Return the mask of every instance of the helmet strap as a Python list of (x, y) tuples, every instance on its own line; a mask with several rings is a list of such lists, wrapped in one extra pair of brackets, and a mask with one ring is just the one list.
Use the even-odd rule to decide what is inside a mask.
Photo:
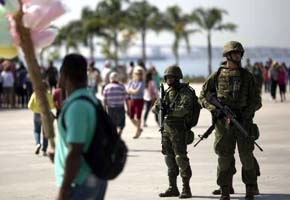
[(230, 51), (226, 56), (227, 60), (232, 62), (238, 66), (241, 67), (241, 61), (236, 61), (232, 58), (231, 53)]
[[(168, 85), (173, 88), (178, 88), (180, 84), (180, 82), (178, 78), (174, 78), (174, 79), (173, 83), (169, 85), (168, 83)], [(165, 80), (166, 82), (166, 77)]]
[(176, 89), (178, 89), (180, 85), (180, 83), (179, 79), (176, 78), (173, 83), (172, 87)]

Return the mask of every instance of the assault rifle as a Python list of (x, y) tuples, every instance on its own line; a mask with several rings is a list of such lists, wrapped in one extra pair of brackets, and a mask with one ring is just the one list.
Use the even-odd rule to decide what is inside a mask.
[(164, 97), (165, 97), (165, 93), (163, 84), (161, 82), (160, 87), (159, 100), (158, 105), (159, 103), (159, 109), (158, 120), (160, 128), (159, 130), (162, 134), (162, 132), (164, 128), (164, 122), (166, 119), (168, 115), (168, 113), (170, 113), (178, 96), (179, 96), (179, 93), (176, 94), (172, 101), (169, 105), (167, 104)]
[(228, 106), (224, 106), (221, 104), (213, 93), (209, 93), (209, 91), (206, 95), (206, 98), (209, 103), (215, 106), (216, 106), (217, 109), (220, 109), (221, 113), (227, 118), (228, 118), (233, 125), (243, 134), (245, 138), (247, 138), (252, 142), (253, 142), (260, 151), (263, 151), (263, 149), (250, 137), (248, 133), (240, 124), (236, 119), (236, 117), (235, 115)]
[(194, 144), (194, 148), (195, 147), (204, 139), (208, 138), (208, 137), (212, 132), (215, 128), (215, 123), (213, 122), (212, 124), (206, 131), (203, 135), (198, 135), (200, 139)]
[(160, 86), (159, 99), (159, 111), (158, 116), (159, 128), (160, 126), (159, 132), (160, 130), (161, 134), (164, 128), (164, 121), (166, 113), (166, 107), (164, 97), (165, 95), (164, 86), (161, 82)]

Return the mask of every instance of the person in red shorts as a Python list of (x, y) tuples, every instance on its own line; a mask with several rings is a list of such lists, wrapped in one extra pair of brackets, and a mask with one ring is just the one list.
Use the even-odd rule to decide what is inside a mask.
[[(145, 84), (143, 80), (143, 76), (144, 72), (143, 68), (142, 68), (138, 66), (134, 68), (133, 73), (133, 79), (129, 82), (127, 90), (128, 96), (129, 94), (129, 102), (128, 113), (130, 118), (132, 122), (136, 127), (137, 128), (135, 136), (132, 138), (136, 139), (140, 136), (142, 131), (141, 126), (141, 119), (144, 102), (143, 98), (144, 94)], [(136, 114), (136, 118), (135, 120), (135, 116)]]

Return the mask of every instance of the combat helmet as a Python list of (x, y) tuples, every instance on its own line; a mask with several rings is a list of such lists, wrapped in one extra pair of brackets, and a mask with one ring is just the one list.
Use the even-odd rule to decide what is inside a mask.
[(237, 41), (229, 41), (231, 42), (227, 42), (224, 46), (223, 51), (223, 55), (225, 58), (227, 54), (233, 51), (237, 51), (241, 52), (243, 58), (244, 50), (244, 49), (241, 43)]
[(183, 77), (182, 71), (181, 71), (180, 67), (176, 65), (172, 65), (172, 66), (167, 67), (164, 72), (164, 80), (165, 78), (165, 77), (169, 75), (177, 77), (178, 79), (182, 79)]

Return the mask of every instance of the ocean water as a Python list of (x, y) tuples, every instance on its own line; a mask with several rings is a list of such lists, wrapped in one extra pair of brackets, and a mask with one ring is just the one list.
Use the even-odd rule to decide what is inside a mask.
[[(182, 60), (181, 58), (179, 65), (183, 71), (184, 75), (195, 76), (204, 76), (204, 77), (208, 76), (208, 60), (205, 58), (195, 59), (197, 58), (183, 58)], [(159, 61), (155, 63), (156, 67), (157, 68), (159, 73), (163, 74), (164, 71), (166, 67), (172, 64), (174, 64), (174, 60), (172, 59), (167, 59), (169, 60)], [(212, 61), (212, 72), (215, 72), (220, 66), (221, 61), (222, 63), (222, 58), (213, 58)], [(272, 59), (280, 63), (285, 62), (288, 68), (290, 65), (290, 57), (272, 57)], [(255, 62), (262, 62), (265, 64), (267, 60), (268, 62), (269, 57), (259, 57), (255, 58), (250, 58), (252, 66)], [(244, 67), (245, 63), (245, 59), (242, 60), (242, 64)], [(151, 62), (154, 64), (155, 62)]]
[[(180, 59), (179, 64), (182, 70), (184, 75), (193, 76), (204, 76), (204, 77), (208, 76), (208, 60), (205, 58), (198, 58), (184, 57)], [(161, 76), (163, 74), (165, 69), (169, 66), (175, 64), (175, 60), (168, 58), (170, 59), (154, 60), (148, 60), (147, 63), (146, 67), (150, 67), (150, 65), (154, 65), (157, 70)], [(212, 61), (212, 72), (216, 71), (219, 67), (221, 62), (222, 62), (222, 58), (213, 58)], [(290, 66), (290, 57), (272, 57), (272, 59), (278, 62), (285, 62), (288, 67)], [(262, 62), (264, 63), (270, 58), (266, 57), (258, 57), (254, 58), (250, 58), (253, 65), (256, 62)], [(103, 65), (103, 62), (96, 62), (96, 66), (101, 70)], [(245, 59), (242, 60), (242, 65), (246, 64), (245, 63)]]

